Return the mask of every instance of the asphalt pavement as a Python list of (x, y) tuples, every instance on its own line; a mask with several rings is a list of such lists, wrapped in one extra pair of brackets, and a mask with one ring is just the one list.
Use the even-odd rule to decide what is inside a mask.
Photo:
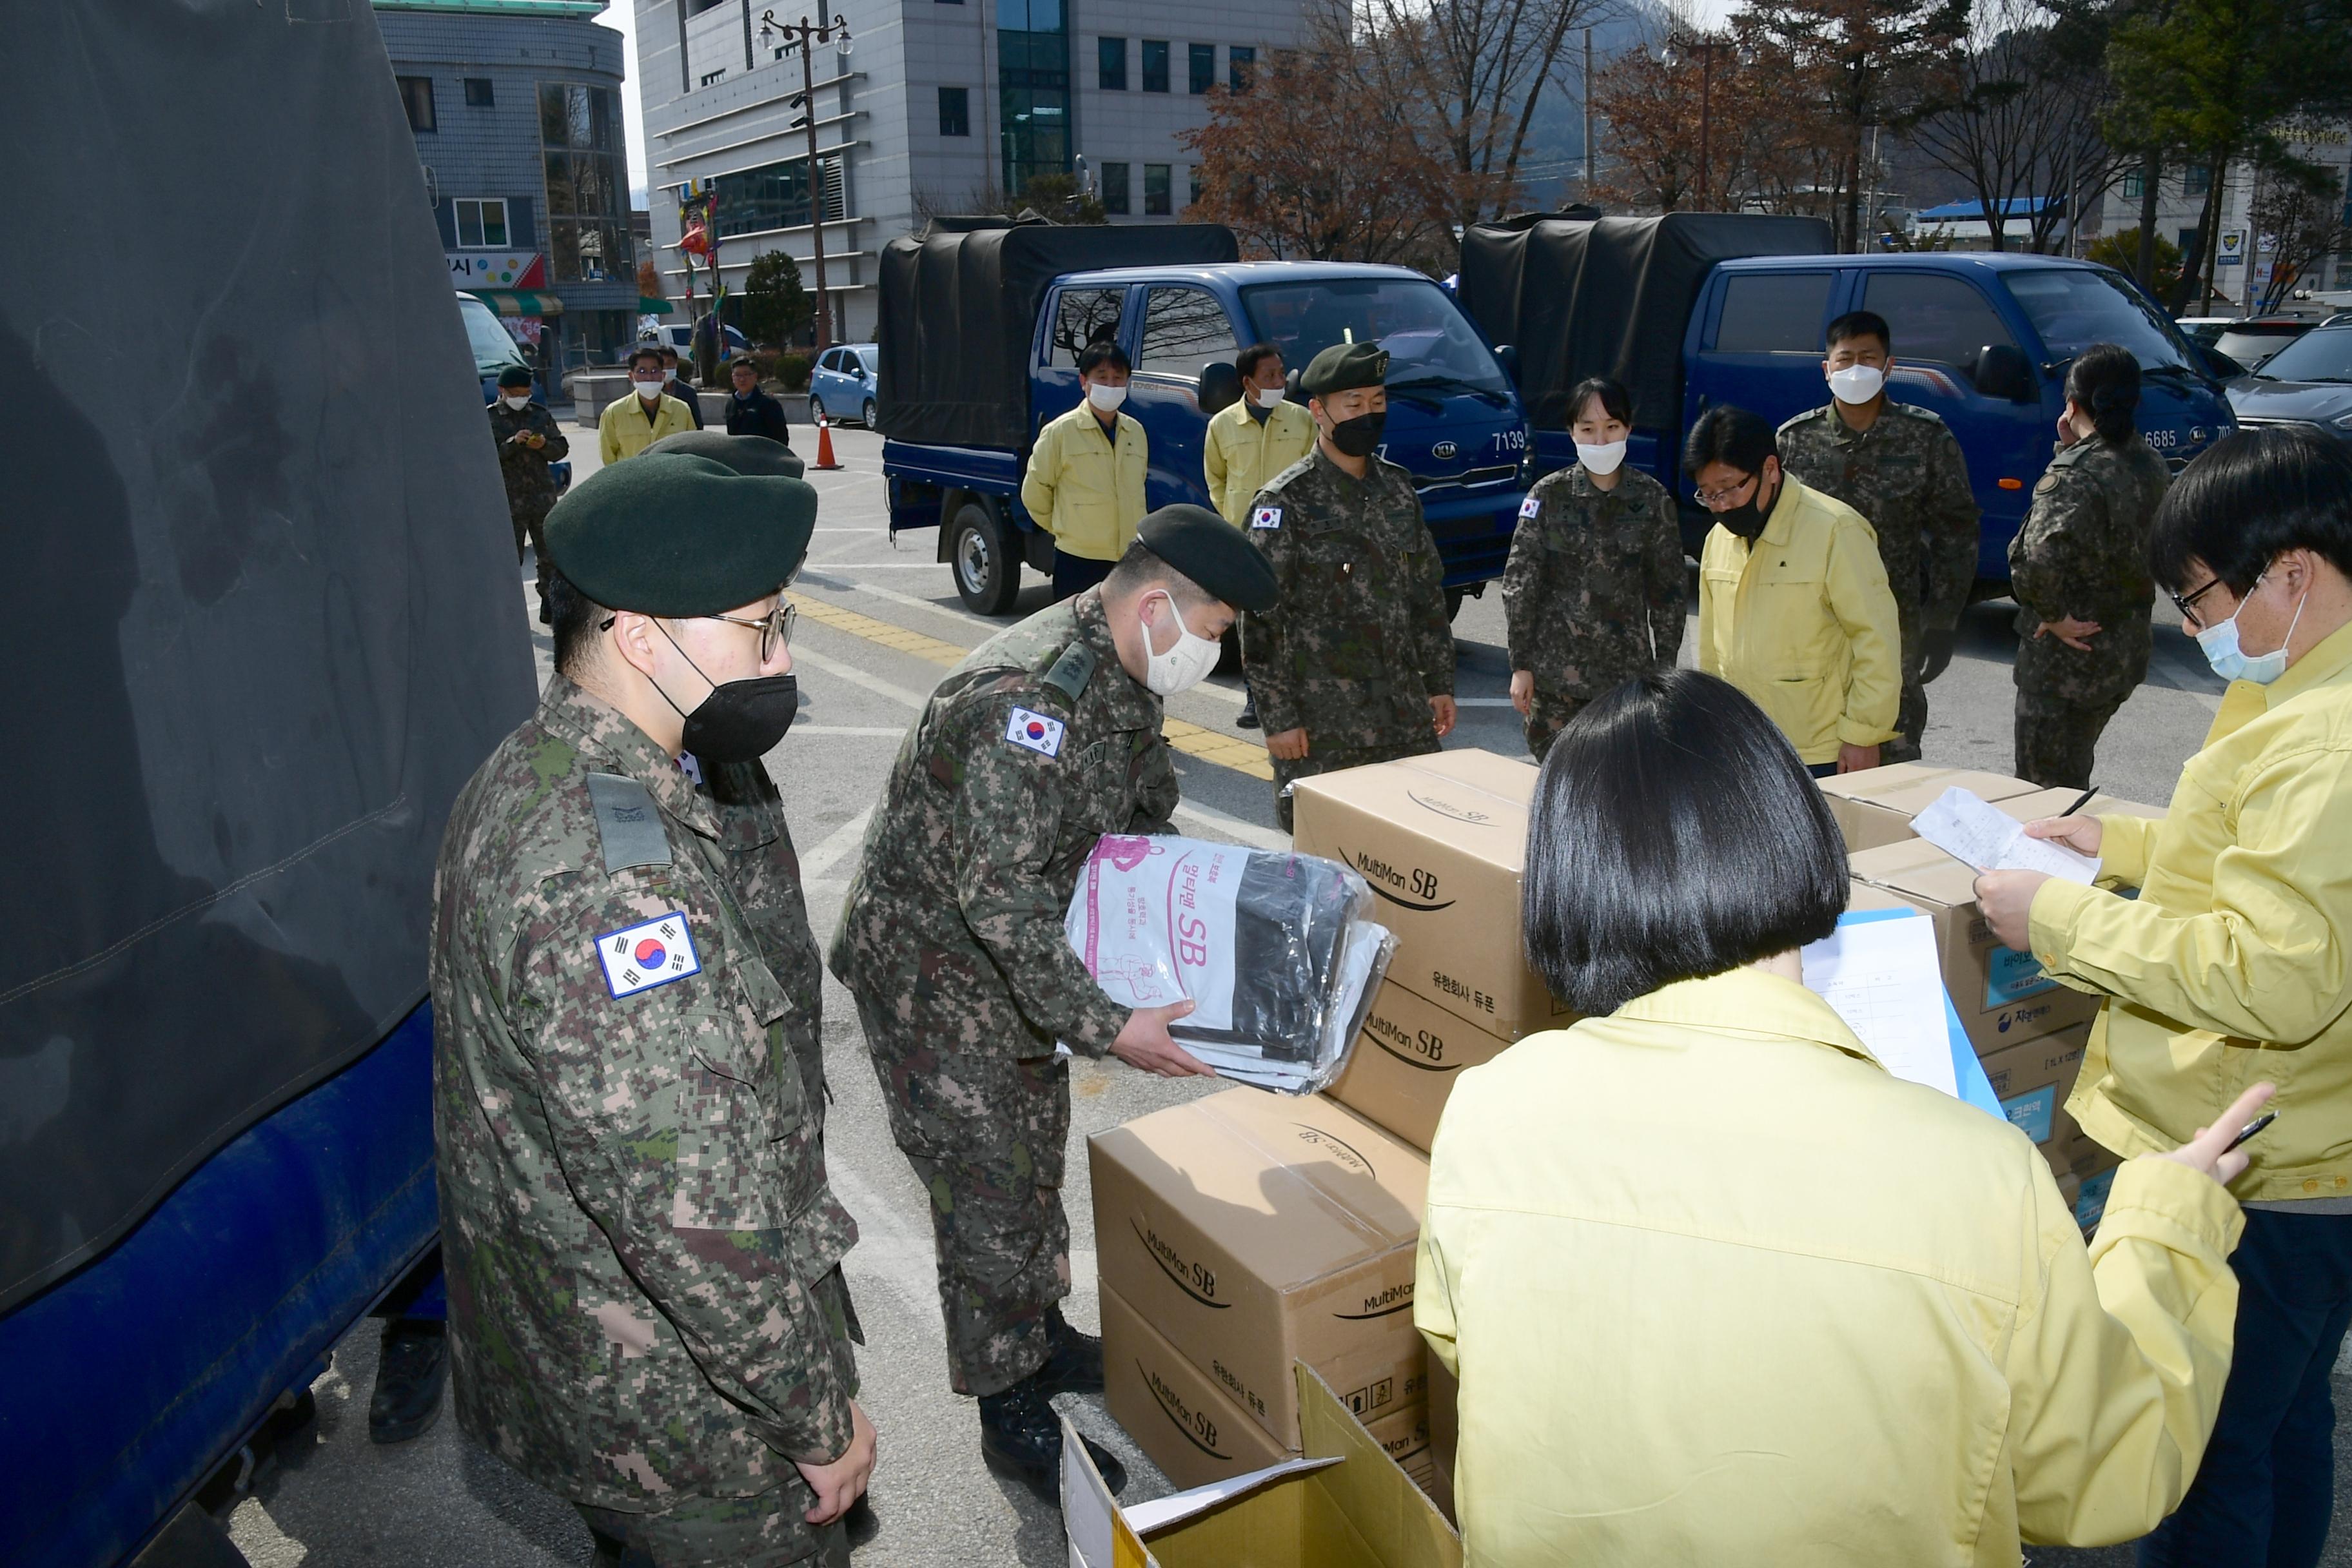
[[(883, 1533), (856, 1557), (862, 1568), (1065, 1563), (1058, 1515), (979, 1463), (975, 1406), (948, 1391), (926, 1199), (891, 1141), (849, 996), (828, 976), (824, 1000), (830, 1179), (862, 1232), (845, 1266), (866, 1333), (861, 1398), (880, 1436), (872, 1494)], [(814, 547), (793, 595), (803, 609), (793, 648), (803, 702), (792, 733), (770, 758), (802, 858), (812, 920), (822, 940), (834, 927), (862, 834), (904, 730), (946, 666), (1002, 626), (964, 609), (929, 532), (888, 540), (878, 437), (836, 428), (833, 442), (845, 469), (809, 475), (823, 498)], [(391, 1563), (427, 1568), (525, 1568), (590, 1562), (590, 1537), (570, 1507), (477, 1448), (445, 1417), (415, 1442), (387, 1448), (366, 1440), (365, 1407), (374, 1372), (376, 1327), (369, 1323), (345, 1337), (317, 1385), (317, 1422), (284, 1447), (230, 1518), (231, 1536), (256, 1568)], [(1259, 737), (1234, 726), (1243, 699), (1237, 679), (1220, 677), (1168, 704), (1185, 798), (1179, 828), (1195, 836), (1279, 846)], [(2209, 724), (2222, 689), (2175, 623), (2158, 622), (2156, 667), (2102, 740), (2095, 783), (2123, 797), (2161, 805)], [(1969, 611), (1952, 668), (1931, 688), (1927, 761), (2007, 773), (2011, 760), (2013, 606), (1997, 600)], [(1098, 1322), (1086, 1139), (1091, 1134), (1203, 1090), (1083, 1058), (1073, 1065), (1074, 1115), (1065, 1194), (1073, 1232), (1071, 1321), (1091, 1331)], [(1509, 705), (1500, 595), (1491, 590), (1456, 617), (1462, 723), (1447, 744), (1527, 754)], [(1062, 1407), (1129, 1465), (1130, 1500), (1165, 1494), (1170, 1485), (1091, 1398), (1064, 1398)], [(2031, 1552), (2036, 1568), (2130, 1563), (2129, 1550)], [(547, 675), (551, 645), (530, 616), (528, 564), (517, 578), (516, 612)], [(2352, 1528), (2340, 1515), (2326, 1563), (2352, 1565)], [(575, 483), (596, 467), (593, 431), (574, 436)], [(1049, 602), (1047, 584), (1032, 574), (1016, 609), (1024, 615)], [(794, 446), (811, 454), (814, 432), (795, 426)]]

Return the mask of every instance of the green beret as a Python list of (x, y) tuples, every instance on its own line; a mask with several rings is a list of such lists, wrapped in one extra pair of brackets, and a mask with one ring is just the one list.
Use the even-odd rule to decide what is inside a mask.
[(1238, 610), (1262, 614), (1273, 608), (1278, 597), (1276, 578), (1264, 554), (1238, 530), (1215, 512), (1197, 505), (1178, 502), (1149, 513), (1139, 524), (1138, 538), (1149, 550), (1213, 598)]
[(670, 617), (712, 615), (739, 608), (777, 592), (796, 573), (811, 543), (817, 492), (796, 477), (740, 473), (709, 458), (683, 452), (650, 450), (601, 469), (572, 488), (548, 515), (544, 535), (553, 566), (588, 598), (608, 607)]
[(1299, 387), (1306, 395), (1318, 398), (1349, 389), (1383, 385), (1390, 360), (1389, 353), (1373, 342), (1336, 343), (1317, 354), (1300, 377)]
[(677, 433), (650, 444), (645, 450), (648, 453), (684, 453), (719, 462), (740, 475), (802, 479), (805, 464), (789, 447), (763, 436), (730, 435), (723, 431), (706, 429)]
[(532, 385), (534, 378), (528, 367), (520, 364), (513, 364), (501, 371), (497, 380), (497, 385), (503, 388)]

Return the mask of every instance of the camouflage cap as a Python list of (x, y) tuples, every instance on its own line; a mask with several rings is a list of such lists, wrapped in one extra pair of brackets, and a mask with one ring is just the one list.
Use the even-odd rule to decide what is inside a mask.
[(1300, 391), (1310, 397), (1320, 397), (1353, 388), (1382, 386), (1390, 361), (1389, 352), (1371, 342), (1343, 342), (1326, 348), (1316, 355), (1299, 379)]
[(803, 480), (783, 475), (739, 472), (720, 461), (686, 452), (649, 450), (593, 474), (572, 489), (548, 515), (544, 534), (553, 566), (588, 598), (610, 608), (675, 617), (716, 614), (748, 605), (775, 592), (797, 572), (810, 544), (816, 509), (816, 491)]
[(1215, 512), (1197, 505), (1180, 503), (1162, 507), (1141, 519), (1137, 538), (1148, 549), (1213, 598), (1236, 609), (1262, 614), (1275, 607), (1278, 595), (1277, 581), (1265, 553), (1248, 542), (1247, 537)]

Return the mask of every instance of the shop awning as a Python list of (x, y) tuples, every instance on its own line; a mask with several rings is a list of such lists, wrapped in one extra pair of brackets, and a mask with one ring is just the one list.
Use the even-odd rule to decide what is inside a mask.
[(664, 316), (674, 313), (675, 308), (666, 298), (641, 295), (637, 303), (637, 314)]
[(530, 290), (478, 289), (464, 290), (489, 304), (501, 317), (551, 317), (562, 313), (562, 302), (557, 295)]

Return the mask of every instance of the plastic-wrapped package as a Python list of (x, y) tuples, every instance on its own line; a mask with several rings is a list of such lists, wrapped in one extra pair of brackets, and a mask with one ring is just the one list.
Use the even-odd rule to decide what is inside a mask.
[(1305, 1093), (1328, 1086), (1340, 1072), (1396, 944), (1393, 934), (1373, 919), (1374, 898), (1361, 875), (1334, 860), (1176, 837), (1104, 836), (1087, 858), (1065, 921), (1072, 945), (1107, 994), (1130, 1007), (1164, 1005), (1189, 996), (1196, 1009), (1170, 1030), (1186, 1047), (1226, 1076), (1287, 1092)]

